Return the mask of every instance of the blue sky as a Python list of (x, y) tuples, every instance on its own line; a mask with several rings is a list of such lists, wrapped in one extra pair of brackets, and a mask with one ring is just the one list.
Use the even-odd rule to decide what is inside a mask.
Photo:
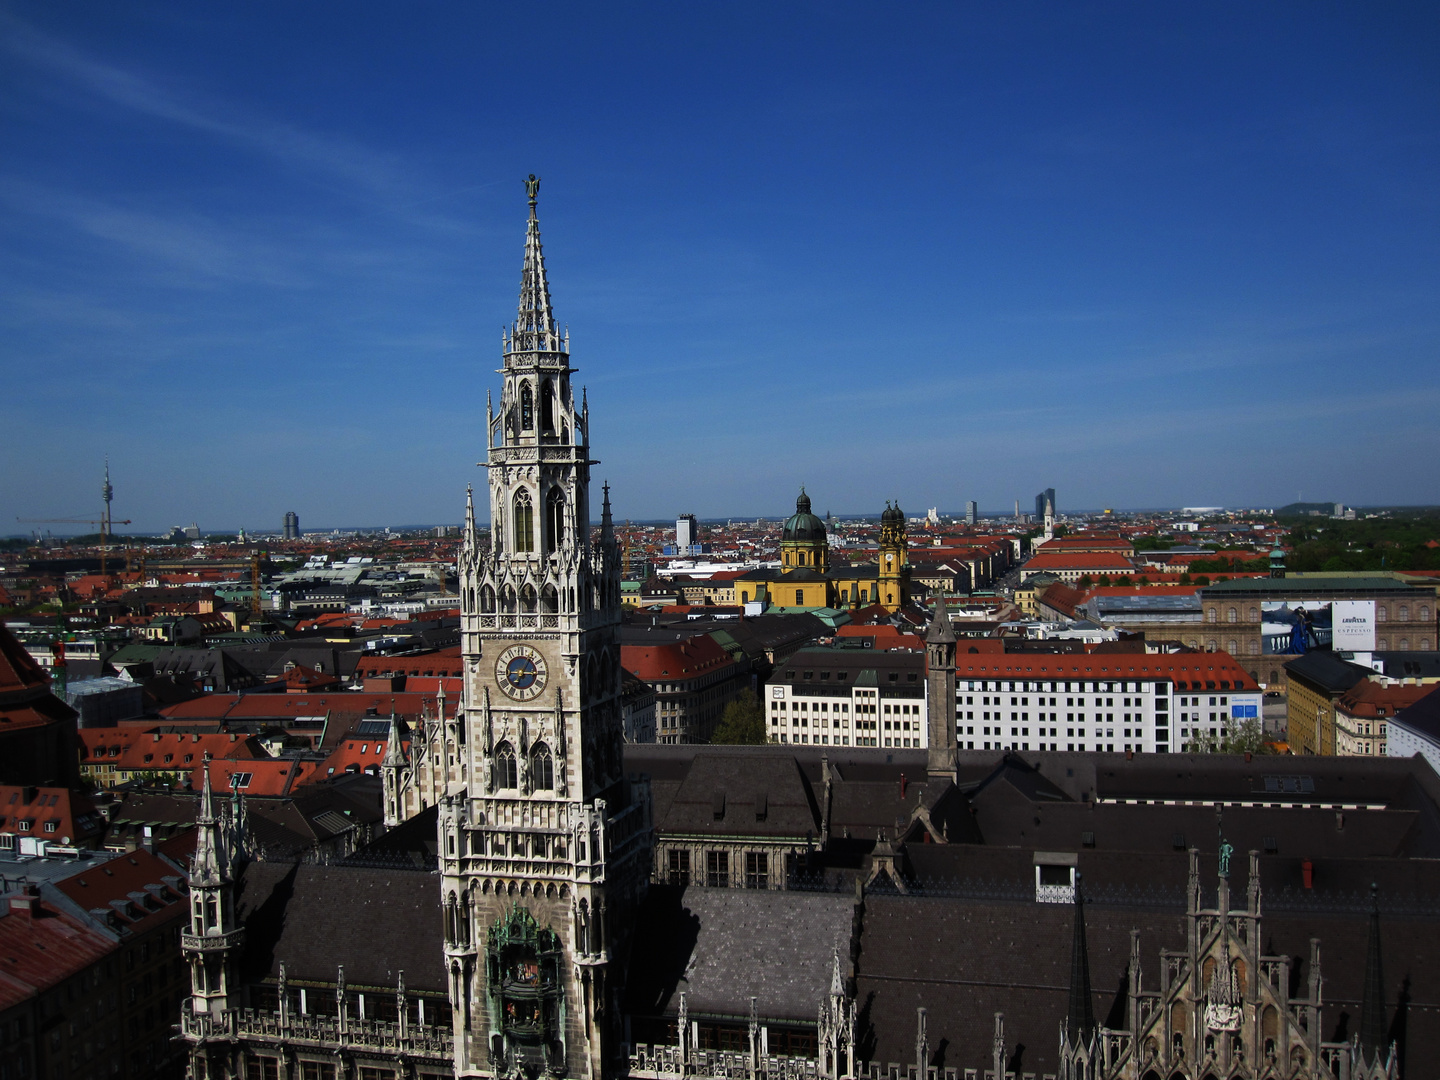
[(779, 515), (803, 481), (820, 511), (875, 512), (894, 497), (907, 509), (1009, 506), (1054, 485), (1061, 508), (1283, 504), (1297, 495), (1357, 503), (1440, 502), (1440, 259), (1440, 8), (1433, 4), (377, 4), (123, 4), (0, 3), (0, 371), (7, 389), (0, 477), (0, 518), (91, 516), (106, 452), (117, 484), (116, 513), (149, 530), (197, 520), (204, 529), (274, 527), (293, 508), (306, 526), (456, 521), (483, 450), (483, 409), (519, 284), (526, 172), (542, 176), (540, 211), (554, 300), (591, 398), (593, 446), (621, 517)]

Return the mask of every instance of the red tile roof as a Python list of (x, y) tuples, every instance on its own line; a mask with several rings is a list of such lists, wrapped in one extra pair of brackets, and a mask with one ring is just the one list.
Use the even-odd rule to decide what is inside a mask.
[(1336, 707), (1351, 716), (1360, 717), (1373, 717), (1390, 716), (1438, 690), (1434, 684), (1387, 684), (1375, 679), (1365, 679), (1355, 685), (1338, 699)]
[(1133, 573), (1135, 568), (1131, 561), (1114, 552), (1084, 552), (1039, 553), (1030, 559), (1025, 568), (1027, 573), (1045, 570), (1079, 570), (1105, 572)]
[(19, 691), (41, 689), (48, 689), (50, 680), (46, 673), (2, 622), (0, 622), (0, 695), (7, 695)]
[(1053, 582), (1037, 598), (1037, 602), (1070, 617), (1077, 617), (1077, 608), (1086, 600), (1086, 593), (1063, 582)]
[(117, 948), (116, 942), (32, 897), (19, 900), (29, 911), (18, 910), (12, 902), (10, 915), (0, 919), (0, 1013), (33, 998), (89, 967)]
[(690, 679), (735, 663), (729, 654), (710, 635), (697, 635), (681, 642), (650, 645), (622, 645), (622, 666), (647, 682), (654, 682), (661, 679), (676, 680)]
[(188, 916), (188, 897), (176, 888), (176, 879), (182, 877), (173, 866), (146, 850), (139, 849), (106, 861), (56, 883), (58, 889), (88, 912), (101, 908), (110, 919), (117, 920), (133, 933), (141, 933), (174, 920), (185, 920)]
[(433, 705), (433, 695), (411, 692), (342, 692), (295, 695), (283, 694), (211, 694), (167, 707), (160, 712), (172, 724), (211, 720), (218, 724), (228, 719), (273, 719), (280, 723), (298, 716), (329, 716), (333, 718), (362, 716), (372, 708), (381, 716), (388, 716), (393, 708), (400, 716), (410, 719), (419, 716), (423, 705)]
[(378, 655), (361, 657), (356, 666), (356, 675), (362, 677), (376, 677), (388, 675), (410, 675), (462, 677), (461, 649), (458, 645), (415, 655), (403, 656)]
[(923, 650), (924, 642), (921, 636), (903, 633), (896, 627), (887, 624), (863, 625), (845, 625), (838, 629), (837, 636), (844, 638), (869, 638), (872, 642), (872, 648), (882, 651), (904, 649)]
[[(383, 763), (388, 749), (388, 741), (383, 739), (372, 738), (348, 737), (340, 742), (318, 768), (316, 780), (349, 772), (365, 772), (378, 773), (379, 766)], [(402, 739), (402, 746), (408, 749), (409, 739)]]
[[(1226, 689), (1258, 691), (1259, 686), (1228, 653), (1142, 654), (1046, 654), (1024, 653), (979, 656), (957, 655), (957, 678), (1086, 680), (1167, 679), (1175, 682), (1178, 689)], [(1224, 680), (1229, 686), (1218, 686)]]
[[(288, 759), (238, 760), (211, 761), (210, 774), (212, 786), (218, 791), (230, 791), (234, 780), (238, 778), (240, 794), (250, 796), (285, 796), (307, 783), (324, 778), (325, 774), (319, 762)], [(203, 763), (195, 762), (190, 777), (190, 786), (197, 792), (203, 787)]]
[(103, 832), (104, 822), (87, 796), (64, 787), (42, 787), (0, 786), (0, 833), (32, 838), (62, 845), (83, 845)]
[(81, 729), (79, 733), (82, 748), (82, 765), (108, 764), (123, 771), (190, 773), (201, 763), (206, 752), (218, 759), (264, 759), (269, 757), (256, 740), (227, 733), (156, 733), (118, 728)]

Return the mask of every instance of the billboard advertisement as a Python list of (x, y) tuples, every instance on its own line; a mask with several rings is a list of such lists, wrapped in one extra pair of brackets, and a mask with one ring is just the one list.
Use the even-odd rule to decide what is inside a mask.
[(1333, 617), (1331, 601), (1267, 601), (1262, 604), (1262, 651), (1271, 654), (1302, 654), (1319, 649), (1331, 650), (1333, 642)]
[(1362, 601), (1335, 601), (1332, 606), (1333, 649), (1347, 651), (1371, 651), (1375, 649), (1376, 633), (1375, 600)]

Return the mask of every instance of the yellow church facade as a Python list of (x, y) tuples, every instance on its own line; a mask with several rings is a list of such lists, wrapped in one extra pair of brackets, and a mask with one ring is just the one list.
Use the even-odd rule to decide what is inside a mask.
[(802, 488), (794, 514), (784, 524), (781, 535), (779, 568), (759, 568), (741, 575), (733, 581), (736, 603), (760, 602), (785, 609), (860, 608), (878, 604), (893, 612), (909, 602), (910, 576), (904, 518), (898, 506), (888, 506), (882, 516), (878, 560), (875, 564), (831, 566), (825, 522), (811, 512), (811, 500)]

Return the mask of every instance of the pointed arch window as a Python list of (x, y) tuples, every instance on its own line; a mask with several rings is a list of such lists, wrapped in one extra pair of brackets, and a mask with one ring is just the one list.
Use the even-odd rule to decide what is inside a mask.
[(541, 612), (545, 614), (556, 614), (559, 610), (559, 592), (553, 585), (546, 584), (541, 591)]
[(496, 598), (494, 588), (487, 584), (483, 586), (480, 592), (480, 612), (486, 614), (491, 614), (495, 612), (496, 608)]
[(524, 382), (521, 389), (521, 429), (530, 431), (534, 426), (534, 400), (532, 391), (529, 382)]
[(549, 379), (542, 381), (540, 394), (541, 398), (541, 431), (548, 433), (554, 432), (555, 427), (554, 419), (555, 411), (554, 391)]
[(548, 550), (558, 551), (564, 543), (565, 525), (565, 496), (559, 488), (552, 488), (546, 497), (546, 531)]
[(531, 552), (535, 551), (534, 536), (534, 511), (529, 491), (523, 488), (514, 496), (513, 518), (514, 540), (513, 550), (518, 553)]
[(518, 788), (518, 777), (517, 760), (513, 747), (507, 741), (499, 743), (495, 752), (495, 783), (498, 788)]
[(542, 742), (537, 744), (532, 748), (530, 764), (532, 787), (536, 790), (552, 790), (554, 786), (554, 767), (552, 755), (547, 746)]

